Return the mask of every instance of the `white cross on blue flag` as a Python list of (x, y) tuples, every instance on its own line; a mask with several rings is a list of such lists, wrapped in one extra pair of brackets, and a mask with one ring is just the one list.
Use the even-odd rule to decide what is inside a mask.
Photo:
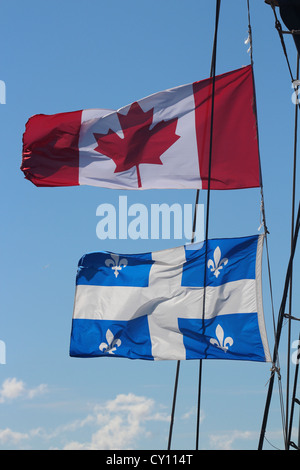
[(123, 357), (133, 359), (156, 360), (223, 359), (271, 362), (264, 320), (261, 287), (261, 266), (263, 243), (263, 234), (249, 237), (207, 240), (207, 253), (205, 244), (195, 244), (149, 253), (123, 255), (105, 252), (89, 253), (81, 258), (78, 266), (70, 348), (70, 357)]

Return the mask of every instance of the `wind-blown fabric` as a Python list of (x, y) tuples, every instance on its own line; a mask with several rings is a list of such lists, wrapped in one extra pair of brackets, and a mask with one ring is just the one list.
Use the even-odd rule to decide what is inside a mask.
[[(74, 357), (117, 357), (150, 360), (218, 359), (260, 361), (271, 361), (264, 320), (261, 287), (261, 262), (263, 246), (263, 235), (238, 238), (208, 240), (206, 257), (206, 243), (179, 247), (150, 253), (123, 255), (105, 252), (85, 254), (79, 262), (76, 280), (76, 288), (70, 347), (70, 355)], [(203, 300), (205, 294), (205, 306)]]
[[(212, 95), (212, 78), (158, 92), (115, 111), (104, 109), (90, 109), (50, 115), (39, 114), (29, 118), (23, 137), (23, 156), (21, 168), (26, 178), (37, 186), (68, 186), (87, 185), (118, 189), (192, 188), (207, 189), (209, 177)], [(252, 66), (247, 66), (218, 76), (215, 80), (213, 142), (211, 160), (210, 190), (221, 190), (260, 187), (259, 157)]]

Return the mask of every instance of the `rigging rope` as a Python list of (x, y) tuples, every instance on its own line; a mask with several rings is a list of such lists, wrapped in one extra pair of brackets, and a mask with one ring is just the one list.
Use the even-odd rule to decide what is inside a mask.
[[(267, 237), (268, 231), (265, 222), (265, 215), (263, 191), (263, 186), (261, 183), (262, 203), (263, 223), (265, 226), (265, 235), (267, 258), (268, 271), (272, 310), (273, 323), (275, 343), (274, 349), (277, 353), (274, 353), (274, 361), (271, 370), (272, 381), (276, 372), (278, 379), (278, 383), (280, 403), (282, 421), (283, 433), (285, 444), (286, 447), (287, 445), (288, 407), (288, 398), (286, 400), (286, 417), (285, 417), (282, 385), (281, 378), (277, 339), (278, 337), (276, 333), (275, 323), (274, 306), (272, 290), (271, 271), (269, 257), (268, 239)], [(283, 31), (280, 23), (277, 17), (274, 5), (270, 2), (275, 16), (275, 26), (279, 34), (284, 53), (287, 63), (293, 84), (294, 86), (294, 80), (288, 56), (283, 37)], [(292, 228), (294, 224), (294, 211), (295, 189), (293, 189), (293, 209)], [(247, 0), (248, 12), (248, 18), (250, 24), (250, 13), (249, 0)], [(295, 162), (294, 165), (294, 173), (293, 180), (294, 178), (293, 188), (295, 187)], [(291, 267), (290, 289), (291, 289), (292, 269)], [(290, 306), (291, 304), (291, 290), (290, 292)], [(251, 27), (250, 25), (249, 30), (251, 35)], [(292, 238), (293, 236), (293, 228), (292, 230)], [(288, 397), (288, 388), (287, 390), (287, 397)], [(296, 114), (297, 112), (297, 105), (296, 107)], [(294, 162), (295, 160), (295, 154), (294, 156)]]
[(271, 4), (270, 4), (274, 14), (275, 20), (275, 28), (277, 29), (280, 39), (284, 54), (284, 55), (286, 59), (292, 82), (294, 81), (292, 72), (288, 56), (287, 52), (283, 35), (282, 25), (281, 24), (276, 13), (275, 5), (274, 5), (272, 1)]
[[(216, 62), (216, 58), (217, 38), (221, 0), (216, 0), (216, 4), (215, 27), (212, 59), (210, 76), (212, 77), (212, 107), (211, 118), (210, 141), (209, 167), (207, 201), (206, 224), (206, 229), (205, 240), (208, 241), (208, 236), (210, 205), (210, 193), (211, 171), (212, 144), (213, 132), (213, 118), (214, 100), (215, 84)], [(274, 336), (275, 334), (275, 321), (273, 295), (269, 251), (268, 247), (267, 234), (269, 233), (267, 228), (265, 210), (263, 188), (261, 166), (259, 157), (260, 173), (260, 179), (262, 224), (264, 228), (265, 236), (269, 282), (274, 330)], [(197, 408), (197, 420), (196, 443), (196, 450), (198, 450), (199, 440), (200, 408), (202, 373), (202, 360), (199, 360), (199, 367), (198, 399)], [(178, 361), (177, 365), (173, 401), (171, 418), (168, 445), (168, 451), (171, 447), (171, 442), (174, 419), (175, 407), (177, 392), (179, 371), (180, 367), (180, 361)], [(250, 53), (251, 64), (253, 68), (253, 50), (252, 31), (250, 13), (250, 7), (249, 0), (247, 0), (248, 20), (248, 37), (250, 44), (249, 49)], [(196, 197), (194, 218), (193, 225), (193, 237), (191, 242), (193, 243), (195, 235), (197, 206), (199, 202), (199, 190), (197, 190)], [(205, 306), (205, 287), (204, 287), (203, 306), (203, 318), (204, 320)], [(277, 371), (281, 369), (273, 363), (273, 369)], [(256, 102), (255, 107), (256, 121), (257, 119), (257, 115)], [(255, 91), (254, 77), (253, 79), (253, 86)], [(207, 256), (207, 248), (206, 250), (205, 256)], [(204, 280), (204, 286), (205, 286), (205, 278)]]
[[(208, 231), (210, 207), (210, 196), (211, 174), (212, 145), (213, 139), (214, 102), (215, 94), (216, 55), (217, 39), (219, 19), (221, 0), (216, 0), (215, 26), (211, 67), (210, 76), (212, 79), (212, 95), (211, 118), (210, 137), (209, 160), (208, 185), (207, 200), (206, 225), (205, 244), (206, 248), (205, 255), (205, 260), (204, 267), (207, 263), (207, 249)], [(198, 450), (199, 442), (200, 414), (201, 389), (202, 377), (202, 359), (200, 359), (199, 364), (198, 392), (197, 407), (197, 416), (196, 439), (196, 450)], [(178, 384), (178, 379), (180, 367), (180, 361), (177, 361), (176, 375), (174, 388), (172, 409), (168, 443), (168, 450), (170, 450), (174, 420), (175, 408)], [(199, 190), (197, 190), (196, 195), (192, 237), (191, 243), (194, 243), (196, 226), (197, 207), (199, 202)], [(205, 303), (205, 284), (206, 270), (204, 270), (204, 284), (203, 307), (203, 316), (202, 320), (204, 321)]]
[[(283, 294), (278, 317), (278, 322), (277, 326), (276, 339), (273, 355), (273, 364), (277, 363), (276, 362), (276, 358), (278, 354), (278, 347), (282, 330), (282, 323), (283, 323), (285, 307), (289, 288), (291, 272), (298, 237), (300, 226), (300, 204), (299, 202), (298, 210), (293, 237), (293, 239), (288, 267), (287, 269), (285, 282)], [(269, 410), (271, 398), (274, 382), (274, 374), (272, 373), (269, 383), (269, 386), (266, 403), (261, 430), (259, 443), (258, 450), (262, 450)]]
[[(269, 254), (268, 241), (268, 236), (269, 232), (267, 227), (266, 218), (264, 198), (263, 182), (261, 164), (261, 159), (259, 155), (260, 186), (261, 196), (261, 214), (262, 218), (261, 225), (264, 229), (266, 249), (267, 259), (267, 264), (268, 272), (271, 303), (273, 321), (274, 331), (275, 333), (275, 316), (274, 311), (273, 290), (271, 276), (270, 258)], [(250, 45), (250, 56), (252, 69), (254, 69), (253, 52), (253, 44), (252, 31), (250, 11), (250, 4), (249, 0), (247, 0), (248, 20), (248, 30)], [(260, 148), (259, 143), (258, 118), (256, 99), (255, 87), (254, 72), (253, 75), (253, 81), (254, 95), (255, 99), (254, 106), (256, 119), (257, 131), (258, 144), (258, 148)]]
[[(209, 222), (210, 210), (211, 177), (212, 156), (213, 140), (214, 110), (215, 92), (216, 63), (218, 30), (221, 0), (217, 0), (216, 3), (215, 26), (213, 46), (212, 59), (210, 75), (212, 79), (212, 87), (211, 110), (210, 136), (209, 159), (208, 183), (207, 198), (206, 225), (205, 242), (205, 261), (204, 266), (207, 267), (208, 243)], [(202, 359), (199, 362), (198, 397), (197, 406), (197, 417), (196, 440), (196, 450), (198, 450), (199, 444), (200, 418), (201, 384), (202, 386)], [(205, 316), (206, 285), (206, 276), (207, 272), (204, 268), (204, 284), (203, 301), (202, 314), (203, 332), (205, 328), (204, 320)]]
[[(269, 283), (270, 295), (272, 315), (274, 332), (274, 334), (276, 330), (275, 323), (275, 315), (274, 308), (273, 291), (271, 275), (270, 257), (269, 253), (268, 240), (268, 236), (269, 232), (267, 227), (266, 218), (264, 198), (263, 182), (261, 164), (261, 159), (259, 155), (260, 186), (261, 198), (261, 216), (262, 218), (260, 228), (263, 227), (264, 229), (265, 240), (267, 260), (267, 264)], [(248, 32), (250, 44), (250, 56), (252, 69), (254, 69), (253, 52), (253, 44), (252, 31), (250, 11), (250, 4), (249, 0), (247, 0), (248, 20)], [(255, 99), (254, 106), (256, 119), (257, 131), (258, 144), (258, 148), (260, 148), (259, 142), (258, 119), (256, 100), (255, 86), (254, 73), (253, 74), (253, 81), (254, 95)]]
[[(289, 307), (288, 330), (288, 338), (287, 361), (287, 375), (286, 398), (286, 426), (285, 430), (286, 442), (286, 448), (287, 450), (289, 445), (288, 432), (288, 425), (289, 403), (289, 393), (290, 371), (290, 353), (291, 337), (292, 303), (292, 291), (293, 271), (292, 267), (290, 283), (289, 300)], [(298, 117), (298, 106), (295, 106), (295, 112), (294, 135), (294, 150), (293, 173), (292, 206), (291, 236), (291, 245), (292, 247), (292, 242), (294, 230), (295, 204), (296, 182), (296, 173), (297, 151), (297, 139)], [(299, 78), (299, 54), (297, 54), (297, 82)]]
[[(294, 443), (291, 442), (292, 427), (294, 412), (294, 406), (297, 402), (300, 406), (300, 402), (297, 400), (296, 395), (296, 390), (298, 377), (299, 369), (300, 358), (299, 357), (296, 364), (294, 382), (293, 391), (292, 402), (290, 416), (290, 420), (288, 434), (287, 439), (288, 445), (294, 446)], [(299, 438), (298, 446), (295, 447), (299, 450), (300, 450), (300, 430), (298, 430), (299, 434), (298, 438)], [(300, 344), (300, 333), (299, 336), (299, 343), (297, 344)]]
[[(283, 51), (287, 64), (292, 83), (293, 87), (295, 82), (296, 84), (297, 82), (294, 78), (291, 67), (283, 35), (286, 34), (300, 34), (300, 30), (298, 31), (293, 30), (289, 31), (284, 31), (280, 22), (277, 15), (276, 11), (275, 6), (271, 0), (270, 5), (271, 7), (274, 15), (275, 21), (275, 27), (278, 32)], [(300, 107), (300, 103), (296, 103), (299, 105)]]
[[(291, 327), (291, 321), (294, 317), (291, 316), (292, 304), (292, 289), (293, 265), (292, 263), (290, 267), (289, 284), (289, 314), (287, 315), (281, 311), (282, 318), (277, 321), (281, 323), (280, 329), (281, 327), (283, 318), (288, 317), (288, 341), (287, 364), (287, 375), (286, 398), (286, 402), (285, 419), (284, 416), (284, 410), (282, 392), (281, 375), (278, 374), (281, 409), (284, 433), (285, 449), (288, 450), (290, 443), (289, 431), (291, 424), (288, 423), (289, 405), (290, 357)], [(298, 109), (299, 104), (296, 99), (295, 114), (294, 137), (294, 152), (293, 173), (292, 206), (291, 241), (291, 250), (292, 250), (294, 238), (295, 197), (296, 177), (296, 164), (297, 142)], [(275, 18), (275, 27), (278, 32), (283, 51), (294, 88), (296, 92), (299, 81), (299, 54), (297, 54), (297, 79), (295, 82), (293, 75), (283, 36), (287, 32), (282, 30), (282, 26), (277, 16), (274, 3), (271, 0), (270, 4)], [(273, 386), (273, 379), (274, 375), (272, 371), (272, 382), (270, 379), (269, 389), (259, 444), (259, 449), (262, 448), (267, 419), (271, 397)], [(274, 358), (276, 350), (277, 364), (276, 369), (280, 371), (279, 363), (278, 344), (280, 336), (277, 331), (275, 338)]]
[[(261, 194), (261, 208), (262, 222), (261, 224), (264, 228), (265, 242), (266, 250), (267, 266), (269, 286), (271, 307), (273, 326), (273, 331), (275, 340), (276, 358), (275, 362), (273, 362), (271, 369), (271, 376), (272, 378), (276, 372), (278, 379), (278, 383), (280, 404), (283, 430), (285, 427), (284, 418), (284, 414), (283, 395), (280, 368), (279, 358), (276, 341), (276, 327), (273, 292), (270, 258), (268, 242), (268, 236), (269, 232), (267, 227), (266, 218), (264, 198), (263, 182), (261, 164), (261, 159), (259, 156), (260, 168), (260, 178), (261, 184), (260, 188)], [(247, 0), (248, 20), (248, 30), (250, 45), (250, 55), (252, 68), (254, 69), (253, 54), (253, 44), (252, 31), (250, 9), (250, 2), (251, 1)], [(255, 108), (256, 120), (258, 119), (256, 102), (255, 100), (254, 106)], [(255, 91), (254, 73), (253, 71), (253, 85)], [(259, 142), (259, 138), (258, 125), (257, 127), (257, 132), (258, 140)], [(258, 148), (260, 148), (259, 143), (258, 144)], [(255, 92), (253, 96), (256, 96)]]

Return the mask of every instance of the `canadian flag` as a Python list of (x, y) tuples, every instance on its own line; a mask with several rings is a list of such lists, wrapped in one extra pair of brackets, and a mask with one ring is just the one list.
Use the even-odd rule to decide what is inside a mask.
[[(37, 186), (63, 186), (86, 185), (125, 189), (176, 188), (208, 189), (213, 80), (210, 78), (153, 94), (118, 110), (92, 109), (49, 115), (37, 114), (28, 120), (23, 138), (23, 156), (21, 168), (26, 178)], [(252, 66), (245, 67), (217, 76), (215, 80), (215, 89), (210, 189), (218, 190), (260, 187), (259, 157)]]

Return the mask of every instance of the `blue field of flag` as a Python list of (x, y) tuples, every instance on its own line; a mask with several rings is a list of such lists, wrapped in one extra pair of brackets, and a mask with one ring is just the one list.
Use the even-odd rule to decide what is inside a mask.
[[(201, 249), (193, 249), (193, 245), (189, 245), (186, 249), (186, 261), (183, 266), (182, 285), (185, 286), (204, 287), (204, 276), (206, 276), (206, 286), (217, 286), (229, 282), (245, 279), (255, 279), (256, 259), (258, 236), (247, 237), (228, 239), (220, 239), (208, 240), (207, 245), (207, 255), (206, 252), (206, 243), (204, 243)], [(205, 270), (205, 259), (207, 263)]]
[(150, 269), (153, 263), (151, 253), (145, 253), (137, 255), (131, 254), (122, 255), (106, 252), (97, 252), (84, 255), (79, 261), (76, 282), (77, 285), (119, 286), (129, 286), (144, 287), (148, 286)]

